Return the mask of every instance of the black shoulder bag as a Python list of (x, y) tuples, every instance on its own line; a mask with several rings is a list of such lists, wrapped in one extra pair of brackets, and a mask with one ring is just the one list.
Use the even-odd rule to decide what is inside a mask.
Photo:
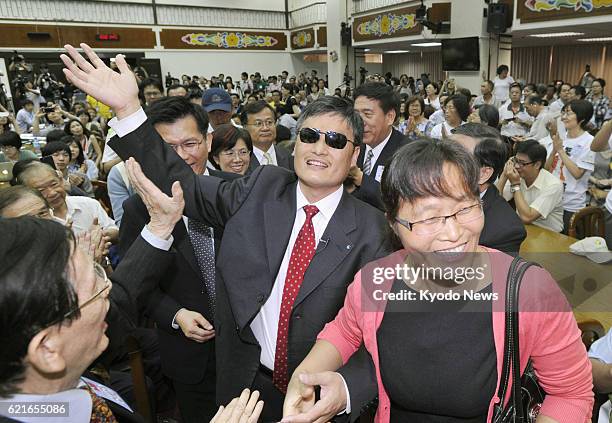
[[(498, 395), (501, 402), (494, 407), (493, 423), (533, 423), (538, 416), (545, 393), (539, 385), (531, 361), (528, 362), (522, 377), (520, 373), (519, 324), (519, 291), (522, 278), (527, 269), (532, 266), (540, 266), (535, 263), (525, 261), (521, 257), (516, 257), (511, 264), (507, 279), (505, 307), (505, 331), (503, 364)], [(504, 400), (508, 389), (511, 370), (513, 376), (512, 393), (508, 404), (504, 408)]]

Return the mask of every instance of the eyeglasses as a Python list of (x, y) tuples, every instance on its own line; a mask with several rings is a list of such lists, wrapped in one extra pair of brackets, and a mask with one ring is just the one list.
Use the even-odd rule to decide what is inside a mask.
[(268, 128), (275, 126), (275, 121), (271, 120), (259, 121), (261, 120), (256, 120), (254, 123), (248, 124), (247, 125), (256, 127), (257, 128), (266, 127), (270, 127)]
[(523, 167), (534, 163), (533, 161), (527, 162), (522, 161), (518, 159), (515, 157), (513, 157), (512, 160), (514, 163), (515, 167)]
[(8, 151), (14, 149), (15, 149), (16, 151), (17, 147), (9, 145), (2, 145), (1, 147), (0, 145), (0, 150), (4, 151)]
[(445, 226), (447, 219), (454, 218), (458, 224), (467, 224), (477, 219), (483, 215), (482, 207), (482, 203), (481, 202), (462, 209), (451, 215), (433, 217), (428, 219), (412, 222), (396, 217), (395, 221), (416, 234), (421, 235), (432, 235), (441, 231)]
[(236, 157), (241, 158), (247, 157), (250, 153), (250, 151), (246, 149), (242, 149), (240, 150), (235, 150), (237, 151), (231, 150), (227, 150), (220, 153), (221, 156), (229, 159), (230, 158)]
[(100, 264), (94, 262), (93, 265), (96, 278), (96, 283), (97, 285), (99, 280), (103, 280), (103, 287), (97, 291), (94, 295), (72, 310), (64, 314), (62, 318), (56, 320), (47, 325), (47, 327), (53, 326), (59, 323), (72, 317), (76, 313), (97, 300), (102, 294), (110, 289), (112, 285), (112, 283), (108, 278), (104, 269)]
[(191, 153), (195, 152), (201, 144), (202, 144), (203, 140), (198, 141), (194, 140), (190, 140), (185, 142), (181, 144), (170, 144), (170, 147), (175, 151), (179, 151), (177, 150), (181, 149), (186, 152)]
[(319, 139), (321, 134), (325, 134), (325, 143), (330, 147), (337, 149), (342, 149), (346, 146), (347, 142), (349, 142), (356, 146), (358, 144), (351, 140), (350, 140), (343, 134), (332, 131), (325, 132), (315, 128), (302, 128), (299, 132), (299, 137), (301, 142), (305, 143), (310, 144), (316, 143)]

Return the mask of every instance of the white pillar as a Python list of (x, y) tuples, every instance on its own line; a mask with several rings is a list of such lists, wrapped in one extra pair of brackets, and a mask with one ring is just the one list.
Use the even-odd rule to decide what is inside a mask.
[[(345, 68), (348, 63), (348, 59), (347, 46), (342, 46), (340, 33), (341, 27), (341, 23), (348, 21), (347, 16), (346, 1), (331, 0), (326, 2), (327, 12), (327, 41), (328, 63), (328, 84), (332, 95), (334, 90), (343, 83)], [(335, 59), (337, 54), (337, 61), (332, 61), (332, 54)]]

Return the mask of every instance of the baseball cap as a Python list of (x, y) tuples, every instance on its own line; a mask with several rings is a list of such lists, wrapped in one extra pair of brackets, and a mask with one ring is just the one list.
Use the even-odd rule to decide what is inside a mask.
[(601, 264), (607, 263), (612, 261), (612, 252), (608, 250), (605, 240), (601, 237), (587, 237), (570, 245), (570, 252), (579, 255), (584, 256), (596, 263)]
[(210, 112), (216, 110), (220, 110), (228, 112), (232, 111), (232, 103), (230, 95), (224, 90), (220, 88), (208, 88), (204, 93), (202, 100), (202, 105), (207, 112)]

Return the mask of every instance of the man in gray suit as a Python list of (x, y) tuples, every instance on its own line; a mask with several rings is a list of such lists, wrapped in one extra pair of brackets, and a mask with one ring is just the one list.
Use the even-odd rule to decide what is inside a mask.
[[(299, 137), (295, 150), (295, 174), (277, 166), (261, 166), (249, 176), (229, 182), (212, 177), (195, 175), (162, 139), (147, 120), (137, 99), (134, 78), (121, 55), (116, 60), (121, 74), (112, 73), (87, 45), (81, 44), (93, 65), (89, 64), (70, 46), (66, 46), (75, 63), (63, 54), (67, 78), (79, 88), (109, 105), (116, 111), (117, 117), (111, 124), (120, 138), (111, 140), (112, 147), (124, 160), (132, 156), (142, 164), (144, 176), (133, 159), (128, 162), (128, 170), (143, 191), (160, 203), (169, 202), (172, 182), (179, 180), (186, 200), (184, 215), (202, 220), (212, 227), (222, 227), (224, 232), (217, 260), (217, 279), (215, 325), (218, 381), (217, 402), (225, 402), (246, 386), (259, 389), (266, 404), (262, 419), (278, 421), (282, 414), (282, 405), (288, 377), (310, 350), (323, 326), (334, 318), (343, 303), (347, 288), (357, 271), (367, 263), (388, 253), (385, 236), (386, 222), (381, 212), (346, 193), (342, 186), (351, 167), (356, 164), (363, 133), (363, 124), (351, 101), (333, 97), (321, 99), (311, 105), (302, 113), (298, 126)], [(357, 419), (362, 406), (375, 395), (376, 386), (371, 362), (359, 355), (341, 371), (313, 383), (325, 386), (325, 390), (348, 392), (346, 406), (352, 410), (351, 419)], [(343, 409), (330, 409), (327, 417), (332, 417)], [(325, 405), (324, 397), (317, 406)]]

